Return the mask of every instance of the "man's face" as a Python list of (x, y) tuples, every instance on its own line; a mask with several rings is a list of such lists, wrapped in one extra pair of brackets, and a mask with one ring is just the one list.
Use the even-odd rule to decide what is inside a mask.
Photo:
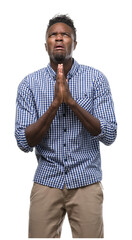
[(71, 59), (72, 57), (73, 50), (75, 49), (77, 43), (74, 40), (74, 35), (73, 31), (71, 27), (64, 23), (56, 23), (49, 28), (46, 35), (46, 42), (45, 46), (50, 58), (50, 60), (54, 62), (55, 63), (63, 63), (67, 60)]

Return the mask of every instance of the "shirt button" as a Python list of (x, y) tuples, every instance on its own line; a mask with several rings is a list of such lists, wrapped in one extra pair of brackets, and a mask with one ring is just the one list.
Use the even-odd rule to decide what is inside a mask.
[(64, 144), (64, 147), (66, 147), (66, 144)]
[(66, 114), (64, 112), (63, 117), (66, 117)]
[(64, 129), (64, 132), (66, 132), (66, 129)]

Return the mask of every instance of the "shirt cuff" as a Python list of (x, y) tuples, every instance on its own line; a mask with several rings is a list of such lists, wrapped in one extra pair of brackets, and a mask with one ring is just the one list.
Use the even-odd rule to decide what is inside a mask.
[(18, 146), (21, 150), (25, 152), (30, 152), (28, 151), (32, 152), (33, 151), (33, 147), (30, 147), (27, 141), (25, 134), (25, 129), (21, 129), (17, 135), (16, 137), (17, 139)]
[(96, 139), (100, 141), (106, 145), (110, 145), (115, 141), (117, 134), (117, 124), (115, 123), (109, 123), (104, 119), (99, 119), (101, 127), (101, 133), (93, 138)]
[(107, 129), (107, 125), (105, 120), (103, 119), (98, 118), (99, 122), (100, 120), (101, 133), (99, 135), (92, 137), (95, 139), (102, 140), (102, 139), (105, 135)]

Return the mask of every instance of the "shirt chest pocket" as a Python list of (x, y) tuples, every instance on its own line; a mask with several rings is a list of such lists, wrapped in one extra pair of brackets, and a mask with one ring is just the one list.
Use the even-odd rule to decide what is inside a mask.
[(82, 108), (86, 110), (90, 113), (92, 114), (93, 112), (93, 99), (90, 97), (86, 96), (82, 98), (77, 98), (76, 101)]

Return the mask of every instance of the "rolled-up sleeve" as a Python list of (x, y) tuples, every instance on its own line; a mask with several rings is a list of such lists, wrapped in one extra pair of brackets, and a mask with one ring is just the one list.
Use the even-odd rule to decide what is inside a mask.
[(117, 134), (117, 124), (114, 109), (114, 104), (112, 98), (110, 87), (108, 81), (105, 76), (101, 73), (100, 73), (98, 77), (96, 79), (94, 83), (94, 116), (99, 119), (101, 128), (101, 132), (98, 136), (94, 137), (106, 145), (110, 145), (111, 144), (115, 141)]
[(18, 146), (22, 151), (26, 152), (33, 151), (33, 148), (29, 146), (25, 134), (25, 130), (27, 126), (32, 124), (33, 123), (37, 120), (36, 115), (35, 103), (34, 101), (33, 94), (29, 86), (28, 80), (26, 77), (20, 84), (18, 88), (16, 103), (16, 110), (15, 129), (15, 135), (17, 142)]

